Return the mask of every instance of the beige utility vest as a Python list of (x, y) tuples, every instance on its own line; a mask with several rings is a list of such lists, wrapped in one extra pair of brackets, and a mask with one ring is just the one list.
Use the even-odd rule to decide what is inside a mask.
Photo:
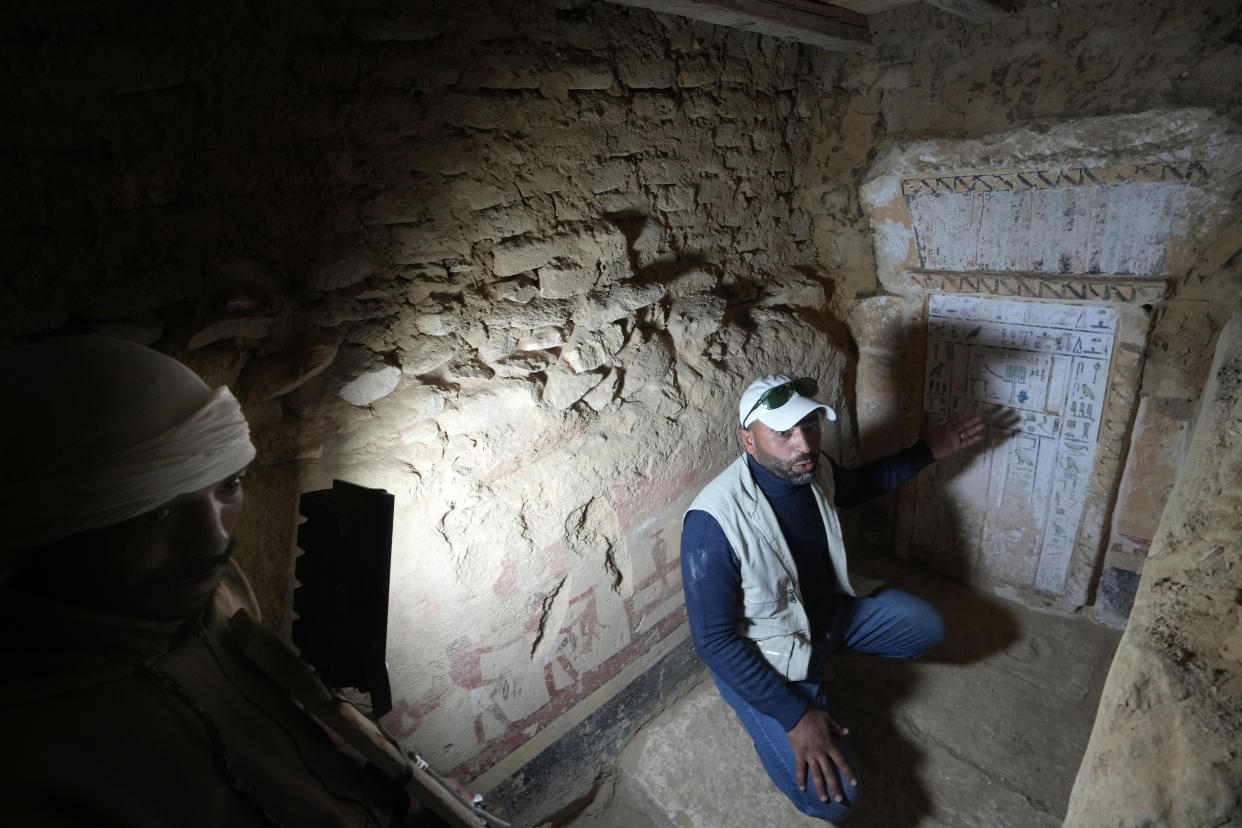
[[(718, 522), (739, 560), (743, 598), (743, 616), (735, 627), (738, 634), (754, 642), (764, 659), (788, 681), (806, 680), (812, 647), (808, 619), (799, 585), (796, 565), (774, 512), (748, 466), (745, 453), (703, 488), (687, 510), (703, 510)], [(830, 463), (821, 462), (811, 485), (824, 524), (837, 590), (852, 596), (857, 594), (850, 583), (840, 525), (833, 502), (834, 490)]]

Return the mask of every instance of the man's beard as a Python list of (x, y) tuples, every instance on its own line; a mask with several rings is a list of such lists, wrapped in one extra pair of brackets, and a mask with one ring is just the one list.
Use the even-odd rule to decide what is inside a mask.
[(757, 441), (754, 442), (755, 459), (767, 470), (783, 480), (794, 485), (804, 485), (810, 482), (814, 475), (815, 469), (803, 472), (797, 472), (792, 468), (797, 464), (818, 460), (815, 453), (806, 453), (800, 454), (787, 461), (780, 460), (764, 451)]

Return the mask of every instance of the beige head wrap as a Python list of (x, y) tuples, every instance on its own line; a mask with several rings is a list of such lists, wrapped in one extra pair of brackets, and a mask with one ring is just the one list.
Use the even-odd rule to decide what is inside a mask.
[(93, 336), (50, 340), (0, 356), (0, 383), (5, 398), (0, 413), (0, 541), (9, 550), (26, 549), (137, 517), (176, 497), (223, 480), (244, 468), (256, 455), (240, 405), (226, 387), (211, 390), (197, 375), (176, 360), (147, 348), (122, 340)]

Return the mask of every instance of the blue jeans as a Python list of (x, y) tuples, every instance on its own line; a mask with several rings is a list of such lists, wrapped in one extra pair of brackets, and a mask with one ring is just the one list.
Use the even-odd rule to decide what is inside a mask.
[[(915, 658), (940, 641), (944, 635), (944, 623), (939, 613), (925, 601), (898, 589), (882, 588), (869, 597), (835, 596), (831, 622), (824, 641), (815, 642), (810, 673), (814, 677), (827, 658), (838, 652), (859, 652), (899, 658)], [(850, 786), (844, 777), (840, 777), (844, 797), (842, 802), (821, 802), (808, 775), (806, 791), (798, 790), (795, 758), (784, 727), (776, 720), (756, 710), (713, 674), (713, 678), (723, 697), (735, 711), (751, 737), (760, 758), (771, 779), (799, 810), (811, 816), (830, 821), (841, 820), (856, 806), (861, 796), (862, 780), (859, 772), (859, 787)], [(825, 684), (817, 681), (789, 682), (792, 690), (812, 705), (833, 715)], [(858, 771), (855, 755), (847, 737), (837, 735), (838, 746)]]

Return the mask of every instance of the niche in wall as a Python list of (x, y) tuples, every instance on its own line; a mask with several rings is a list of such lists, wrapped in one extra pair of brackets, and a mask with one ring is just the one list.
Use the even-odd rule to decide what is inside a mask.
[[(1137, 405), (1150, 393), (1143, 375), (1155, 310), (1172, 298), (1228, 208), (1228, 180), (1238, 171), (1239, 143), (1226, 124), (1204, 110), (1163, 110), (1033, 127), (977, 139), (924, 141), (890, 148), (874, 164), (862, 190), (874, 234), (880, 282), (891, 295), (875, 303), (898, 333), (881, 338), (886, 347), (860, 349), (860, 430), (866, 430), (866, 412), (900, 404), (939, 419), (965, 412), (981, 413), (990, 426), (982, 448), (937, 465), (904, 490), (895, 509), (895, 550), (969, 582), (1030, 603), (1072, 608), (1094, 603), (1098, 593), (1116, 597), (1100, 575), (1133, 585), (1142, 562), (1132, 551), (1122, 564), (1107, 558), (1110, 521), (1126, 471)], [(1150, 483), (1141, 496), (1153, 501)]]

